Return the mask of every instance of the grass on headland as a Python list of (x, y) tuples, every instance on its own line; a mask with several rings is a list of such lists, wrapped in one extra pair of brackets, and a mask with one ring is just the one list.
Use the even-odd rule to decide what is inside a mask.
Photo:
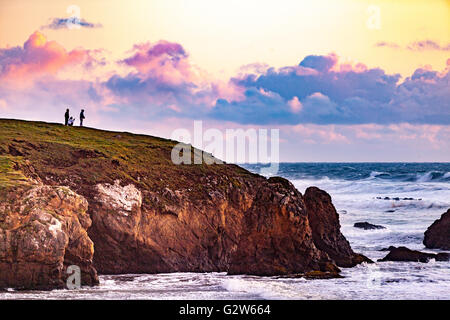
[(219, 185), (215, 186), (221, 188), (220, 184), (237, 184), (235, 177), (253, 175), (246, 170), (234, 165), (209, 165), (205, 164), (179, 165), (174, 165), (171, 160), (172, 149), (178, 142), (151, 136), (119, 132), (106, 131), (83, 127), (70, 127), (59, 124), (16, 120), (0, 119), (0, 155), (1, 159), (0, 186), (8, 186), (25, 182), (25, 176), (14, 168), (16, 164), (27, 163), (40, 178), (45, 183), (56, 185), (67, 185), (76, 189), (88, 185), (94, 185), (98, 183), (113, 183), (117, 178), (124, 184), (130, 183), (147, 190), (160, 191), (166, 188), (176, 190), (180, 188), (192, 190), (193, 196), (197, 194), (201, 198), (207, 190), (207, 184), (204, 178), (218, 177)]
[(23, 184), (27, 184), (28, 180), (21, 171), (14, 169), (15, 163), (21, 161), (20, 157), (6, 156), (0, 156), (0, 188), (6, 188)]

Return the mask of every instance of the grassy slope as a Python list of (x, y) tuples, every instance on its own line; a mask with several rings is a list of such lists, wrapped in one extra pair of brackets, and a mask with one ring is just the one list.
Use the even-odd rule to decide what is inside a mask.
[(143, 189), (159, 191), (167, 187), (173, 190), (180, 189), (192, 189), (193, 196), (203, 198), (205, 185), (202, 178), (207, 175), (211, 177), (216, 175), (228, 177), (226, 183), (239, 183), (232, 177), (243, 176), (254, 176), (247, 171), (235, 165), (174, 165), (170, 158), (172, 148), (177, 142), (156, 137), (120, 132), (115, 132), (76, 127), (66, 127), (62, 125), (39, 122), (0, 119), (0, 189), (6, 189), (24, 183), (25, 178), (22, 172), (24, 167), (30, 167), (45, 183), (57, 185), (69, 185), (76, 188), (86, 185), (92, 186), (97, 183), (110, 183), (119, 178), (123, 184), (132, 183)]

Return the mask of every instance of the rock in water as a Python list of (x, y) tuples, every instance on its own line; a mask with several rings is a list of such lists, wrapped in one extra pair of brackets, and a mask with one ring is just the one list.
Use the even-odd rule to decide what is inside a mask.
[(373, 262), (364, 256), (353, 251), (349, 243), (340, 231), (340, 226), (339, 217), (333, 204), (330, 195), (324, 191), (314, 187), (310, 187), (305, 191), (304, 200), (315, 246), (329, 255), (336, 263), (339, 267), (352, 267), (362, 262)]
[(366, 222), (358, 222), (354, 224), (355, 229), (356, 228), (360, 228), (366, 230), (383, 229), (385, 229), (385, 227), (380, 225), (376, 225)]
[(338, 269), (328, 255), (314, 245), (312, 233), (302, 195), (294, 187), (289, 181), (278, 177), (273, 177), (258, 186), (256, 190), (256, 195), (244, 215), (243, 224), (243, 231), (237, 246), (236, 251), (232, 256), (230, 266), (228, 270), (228, 274), (252, 274), (264, 276), (303, 273), (313, 270), (336, 273)]
[(437, 220), (426, 230), (423, 243), (428, 248), (450, 250), (450, 208), (447, 212), (442, 215), (440, 219)]
[(377, 260), (380, 261), (397, 261), (416, 262), (420, 262), (427, 263), (430, 259), (434, 259), (437, 261), (448, 261), (450, 257), (449, 253), (440, 253), (436, 254), (428, 253), (424, 253), (419, 251), (411, 250), (405, 247), (390, 247), (390, 252), (382, 259)]
[(0, 213), (1, 220), (0, 229), (0, 288), (11, 287), (23, 289), (42, 289), (63, 288), (67, 277), (66, 268), (71, 265), (77, 265), (81, 270), (81, 284), (90, 285), (98, 283), (97, 273), (92, 264), (94, 249), (93, 244), (86, 232), (92, 221), (86, 212), (88, 205), (85, 198), (64, 187), (54, 187), (38, 185), (25, 190), (20, 188), (8, 193), (1, 192)]

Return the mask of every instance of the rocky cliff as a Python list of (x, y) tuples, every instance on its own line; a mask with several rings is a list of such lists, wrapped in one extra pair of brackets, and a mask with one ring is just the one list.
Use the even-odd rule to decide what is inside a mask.
[(316, 188), (307, 190), (304, 198), (287, 180), (275, 177), (268, 179), (251, 173), (235, 165), (174, 165), (170, 159), (171, 151), (176, 142), (148, 136), (119, 133), (41, 123), (9, 120), (0, 120), (0, 192), (2, 196), (0, 210), (0, 287), (59, 287), (65, 278), (65, 268), (71, 264), (80, 265), (84, 284), (94, 284), (98, 281), (95, 271), (106, 274), (176, 272), (199, 272), (220, 271), (234, 274), (277, 275), (304, 274), (318, 271), (337, 276), (338, 266), (349, 267), (368, 259), (353, 252), (340, 230), (339, 218), (328, 194)]
[(82, 284), (91, 285), (98, 283), (97, 273), (92, 264), (94, 246), (86, 231), (92, 224), (87, 212), (87, 200), (64, 187), (53, 187), (40, 185), (16, 187), (1, 193), (0, 212), (0, 288), (9, 287), (24, 289), (40, 289), (63, 288), (67, 277), (66, 268), (71, 265), (76, 265), (81, 269), (82, 277)]

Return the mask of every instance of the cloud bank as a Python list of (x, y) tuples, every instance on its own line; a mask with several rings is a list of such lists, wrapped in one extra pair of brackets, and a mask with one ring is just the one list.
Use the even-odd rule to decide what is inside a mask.
[[(363, 64), (350, 65), (338, 63), (338, 58), (334, 53), (327, 56), (308, 55), (298, 65), (276, 69), (272, 68), (261, 74), (250, 74), (232, 80), (239, 86), (245, 89), (245, 100), (235, 101), (219, 99), (211, 114), (215, 119), (223, 119), (241, 123), (266, 124), (298, 124), (302, 123), (325, 124), (363, 124), (367, 123), (388, 124), (395, 123), (450, 124), (450, 100), (449, 79), (450, 59), (447, 63), (447, 68), (441, 72), (420, 68), (415, 71), (413, 75), (401, 81), (399, 74), (388, 74), (380, 68), (369, 69)], [(294, 101), (297, 108), (292, 108)]]
[[(37, 31), (21, 46), (0, 49), (0, 93), (1, 111), (36, 109), (36, 100), (42, 110), (57, 110), (68, 105), (84, 105), (123, 119), (137, 119), (157, 121), (170, 118), (207, 119), (248, 125), (359, 125), (370, 124), (389, 125), (393, 124), (450, 125), (449, 59), (444, 70), (439, 71), (419, 67), (411, 76), (401, 79), (400, 74), (390, 74), (379, 68), (369, 68), (361, 63), (352, 64), (340, 62), (338, 54), (320, 55), (308, 55), (296, 65), (279, 68), (256, 64), (243, 67), (237, 75), (228, 81), (219, 81), (193, 63), (187, 51), (181, 44), (165, 41), (137, 44), (120, 61), (108, 61), (125, 72), (114, 70), (102, 75), (94, 71), (91, 66), (104, 63), (93, 51), (80, 48), (69, 51), (55, 41), (48, 41), (44, 35)], [(76, 77), (81, 70), (88, 75), (82, 79)]]
[(138, 108), (141, 115), (148, 115), (160, 117), (165, 116), (196, 117), (205, 116), (214, 105), (218, 98), (223, 97), (230, 99), (239, 99), (241, 95), (241, 89), (233, 83), (225, 83), (213, 79), (204, 71), (193, 64), (184, 48), (179, 44), (166, 41), (161, 41), (153, 44), (147, 43), (135, 45), (130, 56), (118, 62), (131, 68), (131, 70), (126, 76), (114, 75), (104, 82), (104, 86), (125, 105), (130, 106), (134, 109)]

